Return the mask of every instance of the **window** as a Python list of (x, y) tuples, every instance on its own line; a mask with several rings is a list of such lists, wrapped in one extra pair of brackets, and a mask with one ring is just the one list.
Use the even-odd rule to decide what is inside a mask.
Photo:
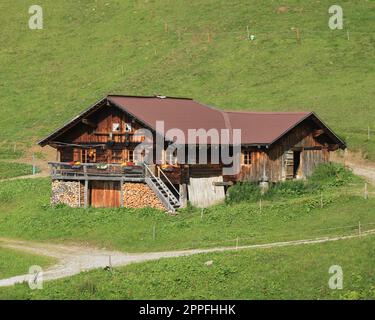
[(118, 163), (122, 162), (122, 150), (112, 150), (112, 163)]
[(252, 152), (249, 150), (244, 150), (243, 153), (243, 164), (246, 165), (250, 165), (252, 162)]
[(130, 149), (126, 150), (126, 161), (129, 162), (133, 162), (134, 160), (134, 150), (128, 150)]
[(112, 126), (112, 131), (115, 132), (119, 132), (120, 130), (120, 124), (118, 123), (113, 123)]
[(172, 164), (177, 164), (178, 160), (177, 153), (177, 149), (174, 149), (172, 153), (169, 149), (167, 153), (166, 151), (166, 163), (169, 164), (174, 165)]
[(125, 132), (131, 132), (132, 130), (132, 124), (130, 123), (126, 123), (125, 126)]
[(91, 163), (95, 163), (96, 161), (96, 150), (94, 149), (88, 149), (90, 150), (86, 150), (86, 161), (84, 162)]

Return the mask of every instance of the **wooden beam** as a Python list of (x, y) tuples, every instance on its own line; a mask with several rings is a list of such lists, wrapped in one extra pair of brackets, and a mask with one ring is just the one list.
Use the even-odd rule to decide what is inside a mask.
[(87, 125), (93, 128), (96, 128), (97, 126), (96, 124), (86, 118), (82, 118), (82, 123)]
[(312, 133), (313, 137), (317, 137), (325, 133), (324, 129), (318, 129), (316, 130)]
[(78, 181), (82, 181), (86, 180), (91, 181), (121, 181), (121, 180), (125, 182), (144, 182), (144, 178), (132, 177), (128, 177), (122, 178), (124, 177), (108, 176), (94, 176), (96, 175), (86, 177), (82, 175), (80, 176), (53, 174), (51, 176), (52, 180), (59, 180)]
[(331, 151), (335, 151), (339, 149), (339, 145), (337, 144), (332, 144), (328, 146), (328, 150)]
[(186, 207), (188, 199), (187, 198), (187, 185), (185, 184), (180, 184), (179, 187), (180, 199), (179, 199), (181, 206), (182, 207)]
[(121, 180), (120, 183), (120, 206), (123, 207), (124, 207), (124, 199), (123, 184), (123, 180)]
[(306, 151), (311, 150), (321, 150), (324, 148), (321, 146), (307, 146), (309, 147), (304, 147), (303, 150), (308, 150)]
[(231, 181), (227, 181), (229, 182), (213, 182), (213, 185), (216, 186), (232, 186), (233, 184), (233, 182)]
[(86, 178), (84, 188), (84, 208), (86, 209), (88, 206), (88, 181)]

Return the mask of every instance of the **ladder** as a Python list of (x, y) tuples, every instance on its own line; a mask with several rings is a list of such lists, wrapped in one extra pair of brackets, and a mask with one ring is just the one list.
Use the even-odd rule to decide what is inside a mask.
[(164, 182), (160, 177), (160, 172), (172, 187), (179, 198), (180, 196), (177, 190), (163, 172), (158, 168), (159, 172), (159, 176), (155, 176), (148, 166), (144, 162), (145, 172), (145, 181), (147, 185), (151, 188), (158, 197), (163, 204), (168, 210), (170, 212), (174, 213), (181, 205), (180, 201)]

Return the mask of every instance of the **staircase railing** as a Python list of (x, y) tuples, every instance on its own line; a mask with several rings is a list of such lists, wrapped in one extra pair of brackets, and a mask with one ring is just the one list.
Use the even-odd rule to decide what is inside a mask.
[[(160, 178), (161, 177), (157, 178), (148, 166), (148, 165), (144, 163), (145, 173), (145, 181), (154, 191), (158, 196), (159, 198), (170, 211), (175, 212), (175, 209), (174, 204), (179, 203), (179, 199), (174, 196), (173, 194), (166, 185)], [(167, 194), (163, 194), (162, 192), (157, 185), (158, 184), (165, 192)], [(166, 177), (170, 183), (171, 183), (169, 179)], [(156, 182), (152, 181), (153, 178)], [(179, 193), (177, 192), (177, 193), (179, 197)], [(168, 191), (165, 190), (166, 188)], [(174, 187), (173, 184), (172, 187)]]
[(158, 173), (160, 177), (160, 172), (163, 176), (171, 186), (178, 196), (179, 200), (180, 198), (180, 194), (179, 192), (175, 187), (170, 180), (160, 168), (161, 167), (157, 167)]

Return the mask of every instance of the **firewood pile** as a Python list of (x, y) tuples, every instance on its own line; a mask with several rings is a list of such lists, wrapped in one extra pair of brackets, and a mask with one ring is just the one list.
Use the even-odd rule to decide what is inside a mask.
[(71, 207), (79, 207), (80, 199), (80, 181), (60, 181), (56, 180), (52, 182), (52, 189), (51, 204), (55, 205), (60, 203), (65, 204)]
[(150, 207), (158, 209), (165, 210), (164, 206), (156, 195), (146, 184), (140, 183), (124, 183), (123, 187), (124, 197), (124, 206), (130, 208), (137, 208)]

